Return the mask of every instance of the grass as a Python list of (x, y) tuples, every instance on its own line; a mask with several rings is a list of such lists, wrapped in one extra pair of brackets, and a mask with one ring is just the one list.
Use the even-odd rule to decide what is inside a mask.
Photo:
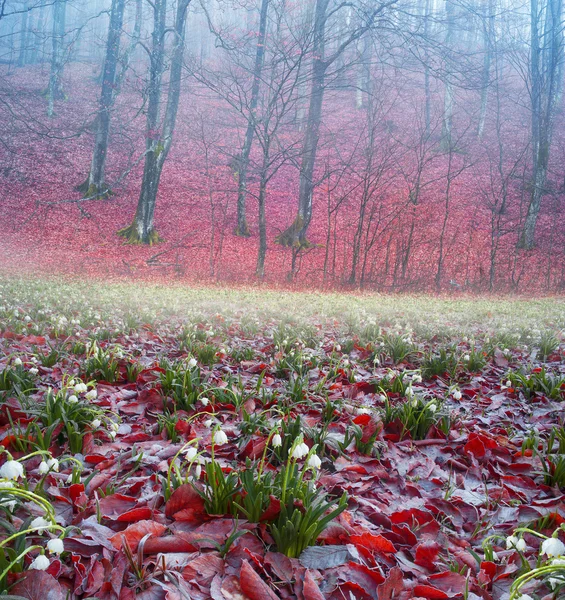
[[(62, 335), (71, 329), (70, 320), (80, 320), (82, 327), (98, 326), (104, 337), (110, 326), (126, 331), (133, 313), (143, 324), (154, 325), (172, 320), (180, 324), (190, 322), (208, 322), (213, 326), (226, 327), (230, 320), (244, 317), (247, 321), (258, 325), (272, 322), (292, 331), (303, 328), (307, 334), (313, 323), (338, 329), (340, 335), (363, 337), (367, 342), (367, 331), (375, 330), (375, 324), (400, 332), (412, 332), (417, 338), (428, 339), (434, 337), (489, 336), (504, 339), (517, 338), (521, 343), (539, 344), (565, 329), (565, 298), (526, 299), (508, 298), (447, 298), (426, 296), (328, 294), (271, 290), (184, 287), (141, 283), (112, 283), (70, 281), (52, 277), (24, 278), (0, 275), (0, 320), (4, 320), (13, 306), (29, 307), (30, 323), (20, 323), (20, 332), (39, 330), (42, 322), (65, 318), (69, 323), (59, 323)], [(27, 315), (17, 315), (20, 322)]]

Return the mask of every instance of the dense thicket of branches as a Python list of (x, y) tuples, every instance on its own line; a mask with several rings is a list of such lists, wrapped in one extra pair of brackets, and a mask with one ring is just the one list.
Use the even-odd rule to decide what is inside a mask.
[[(128, 241), (142, 244), (163, 242), (163, 255), (175, 254), (175, 265), (206, 262), (212, 275), (230, 272), (237, 277), (287, 277), (293, 280), (378, 289), (561, 289), (565, 284), (565, 136), (563, 131), (564, 33), (563, 0), (192, 0), (0, 0), (0, 146), (4, 176), (25, 202), (31, 182), (42, 189), (27, 210), (24, 223), (46, 207), (64, 207), (65, 213), (87, 218), (95, 216), (104, 202), (120, 207), (121, 221), (102, 224), (114, 237), (121, 224)], [(75, 184), (90, 171), (80, 194), (60, 183), (42, 187), (42, 175), (32, 173), (39, 160), (48, 170), (57, 164)], [(89, 149), (62, 166), (55, 157), (77, 147)], [(231, 263), (224, 254), (228, 242), (248, 257)], [(199, 199), (188, 210), (170, 200), (188, 194)], [(159, 220), (159, 202), (166, 203), (167, 219)], [(33, 159), (21, 156), (24, 142)], [(138, 197), (135, 213), (130, 198)]]

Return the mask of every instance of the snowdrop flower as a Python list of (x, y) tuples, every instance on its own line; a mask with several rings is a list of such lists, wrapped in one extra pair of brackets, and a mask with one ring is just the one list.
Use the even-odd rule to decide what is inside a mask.
[(29, 369), (29, 373), (33, 375), (37, 375), (39, 371), (37, 368), (33, 367)]
[(190, 368), (192, 368), (196, 367), (197, 363), (196, 359), (195, 358), (191, 358), (188, 362), (189, 369)]
[(113, 421), (109, 423), (109, 429), (115, 433), (119, 431), (120, 425), (117, 423)]
[(296, 459), (301, 459), (306, 456), (309, 452), (309, 447), (303, 442), (299, 444), (293, 449), (291, 456)]
[(63, 551), (64, 553), (64, 545), (63, 540), (62, 540), (58, 538), (54, 538), (56, 539), (52, 539), (47, 542), (47, 548), (50, 553), (60, 555)]
[(41, 554), (34, 559), (30, 565), (29, 569), (44, 571), (49, 567), (50, 563), (49, 559), (45, 555)]
[(202, 469), (201, 465), (197, 465), (195, 469), (195, 475), (196, 479), (200, 479), (202, 471)]
[(457, 390), (453, 392), (453, 398), (458, 401), (461, 400), (462, 396), (462, 394), (460, 390)]
[(281, 447), (282, 445), (282, 439), (279, 433), (277, 433), (273, 435), (271, 442), (272, 446), (276, 448), (277, 447)]
[(311, 455), (307, 462), (307, 466), (314, 469), (320, 469), (322, 463), (320, 458), (315, 454), (314, 454), (312, 455)]
[(99, 419), (94, 419), (91, 424), (92, 428), (96, 429), (96, 428), (100, 427), (101, 423), (101, 420)]
[(494, 561), (498, 561), (499, 559), (499, 557), (497, 553), (493, 550), (492, 553), (492, 560)]
[(437, 405), (434, 403), (432, 403), (428, 405), (428, 410), (432, 412), (433, 413), (435, 413), (438, 409)]
[(379, 399), (381, 402), (385, 402), (387, 400), (387, 396), (383, 394), (380, 394), (379, 397)]
[(522, 552), (526, 550), (526, 543), (524, 539), (522, 538), (520, 539), (519, 539), (515, 546), (515, 547), (517, 550)]
[(34, 519), (33, 519), (29, 527), (31, 529), (37, 530), (39, 534), (40, 533), (45, 530), (50, 528), (51, 527), (51, 523), (44, 518), (42, 517), (38, 517)]
[(10, 481), (0, 481), (0, 490), (3, 489), (12, 489), (14, 488), (14, 484)]
[(11, 480), (16, 480), (24, 477), (24, 469), (22, 465), (18, 462), (13, 460), (8, 460), (0, 469), (0, 477), (4, 479)]
[(546, 554), (549, 558), (558, 557), (565, 555), (565, 544), (556, 538), (550, 538), (543, 541), (541, 548), (541, 553), (542, 555)]
[(210, 418), (203, 423), (205, 427), (210, 428), (212, 427), (213, 423), (213, 422)]
[(107, 432), (111, 440), (114, 441), (116, 437), (117, 433), (116, 431), (111, 431), (111, 430)]
[(42, 461), (40, 464), (38, 469), (40, 474), (42, 475), (46, 475), (49, 471), (49, 467), (46, 461)]
[(87, 391), (87, 387), (85, 383), (81, 382), (74, 386), (74, 391), (77, 393), (83, 393)]
[(210, 402), (208, 398), (206, 397), (201, 397), (200, 400), (203, 406), (208, 406)]
[(31, 317), (28, 315), (27, 314), (24, 318), (24, 321), (29, 322), (31, 321)]
[(462, 358), (464, 362), (470, 361), (470, 356), (468, 354), (464, 354)]
[(417, 375), (414, 375), (412, 379), (413, 383), (421, 383), (422, 381), (422, 377), (420, 375), (416, 374)]
[(512, 387), (512, 383), (511, 380), (507, 380), (505, 386), (506, 384), (507, 389), (508, 388)]
[(74, 394), (73, 394), (68, 397), (68, 402), (72, 404), (78, 403), (78, 397)]
[(185, 454), (187, 460), (192, 461), (197, 456), (198, 452), (197, 448), (193, 446), (191, 446), (186, 449)]
[(341, 352), (341, 347), (338, 343), (335, 347), (335, 351), (337, 352)]
[(17, 357), (13, 360), (13, 364), (16, 366), (22, 366), (22, 360), (18, 357)]
[(506, 547), (507, 549), (511, 549), (515, 547), (518, 542), (519, 541), (517, 537), (513, 535), (506, 537)]
[(90, 401), (95, 400), (97, 397), (97, 392), (94, 388), (87, 393), (85, 394), (85, 398)]
[(214, 433), (213, 440), (216, 445), (222, 445), (227, 443), (228, 439), (226, 433), (224, 432), (220, 429), (219, 429)]

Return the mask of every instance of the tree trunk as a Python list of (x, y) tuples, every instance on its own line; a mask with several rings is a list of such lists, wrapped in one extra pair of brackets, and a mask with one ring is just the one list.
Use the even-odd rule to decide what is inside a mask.
[(112, 5), (105, 60), (101, 93), (97, 118), (97, 128), (93, 155), (90, 172), (87, 181), (79, 188), (87, 197), (101, 195), (106, 196), (110, 191), (105, 182), (105, 167), (107, 154), (110, 125), (111, 109), (113, 104), (117, 70), (124, 13), (126, 0), (112, 0)]
[(159, 132), (159, 108), (162, 90), (162, 79), (165, 55), (165, 47), (164, 36), (166, 28), (166, 0), (154, 0), (154, 24), (148, 107), (147, 112), (147, 133), (146, 152), (142, 185), (133, 224), (118, 233), (132, 243), (154, 244), (160, 239), (154, 226), (154, 215), (158, 189), (163, 167), (171, 147), (177, 116), (180, 96), (185, 40), (185, 30), (187, 10), (191, 0), (178, 0), (174, 29), (175, 39), (172, 53), (167, 105), (163, 122), (162, 132)]
[(480, 140), (483, 134), (486, 119), (490, 81), (490, 74), (492, 58), (492, 45), (494, 41), (495, 30), (494, 25), (495, 11), (494, 0), (489, 0), (488, 5), (484, 7), (483, 18), (483, 52), (484, 52), (481, 95), (481, 101), (479, 119), (477, 130), (477, 136)]
[(452, 56), (451, 57), (455, 26), (454, 17), (454, 9), (453, 0), (446, 0), (446, 12), (447, 30), (445, 43), (447, 55), (445, 59), (445, 71), (444, 84), (445, 88), (444, 95), (444, 109), (442, 129), (442, 146), (446, 149), (450, 148), (452, 143), (452, 126), (454, 106), (453, 70), (455, 66)]
[(65, 97), (61, 85), (61, 79), (63, 67), (63, 44), (65, 33), (66, 0), (55, 0), (53, 7), (52, 51), (49, 84), (47, 92), (48, 106), (48, 117), (54, 117), (54, 101)]
[(250, 152), (251, 152), (256, 122), (256, 111), (258, 104), (262, 73), (264, 61), (268, 11), (270, 0), (262, 0), (261, 7), (259, 29), (253, 76), (247, 128), (243, 147), (238, 162), (238, 189), (237, 212), (237, 225), (235, 233), (240, 236), (247, 237), (250, 235), (246, 217), (247, 176), (248, 172)]
[(23, 10), (21, 14), (20, 46), (19, 51), (18, 66), (23, 67), (26, 63), (26, 58), (28, 50), (28, 21), (30, 20), (28, 16), (29, 7), (27, 2), (23, 5)]
[[(315, 9), (313, 54), (312, 63), (312, 84), (307, 122), (302, 148), (302, 160), (300, 170), (298, 213), (294, 223), (278, 237), (280, 245), (299, 248), (309, 246), (305, 236), (312, 217), (312, 206), (314, 186), (314, 171), (318, 146), (321, 121), (324, 92), (325, 77), (328, 65), (324, 60), (326, 15), (329, 0), (317, 0)], [(292, 263), (296, 265), (296, 259)]]
[(532, 186), (528, 210), (518, 246), (525, 249), (532, 249), (535, 244), (535, 231), (546, 183), (559, 82), (560, 64), (563, 58), (563, 35), (561, 19), (563, 5), (561, 0), (547, 0), (545, 7), (545, 23), (542, 23), (543, 7), (539, 7), (538, 0), (531, 0), (531, 55), (530, 62), (532, 137)]

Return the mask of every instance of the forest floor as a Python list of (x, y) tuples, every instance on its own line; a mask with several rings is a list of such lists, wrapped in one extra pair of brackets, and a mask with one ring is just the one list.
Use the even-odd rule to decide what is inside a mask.
[(557, 598), (565, 586), (564, 547), (559, 540), (565, 520), (565, 430), (562, 419), (565, 396), (565, 300), (447, 299), (418, 296), (341, 295), (76, 281), (9, 276), (0, 279), (0, 588), (29, 599), (99, 598), (104, 599), (377, 599), (460, 599)]

